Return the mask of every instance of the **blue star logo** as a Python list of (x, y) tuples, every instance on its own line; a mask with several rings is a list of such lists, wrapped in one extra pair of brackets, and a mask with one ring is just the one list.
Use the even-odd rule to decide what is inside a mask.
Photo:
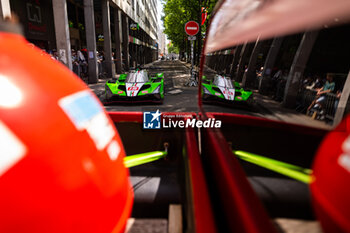
[(161, 114), (159, 110), (155, 111), (157, 112), (143, 112), (143, 128), (146, 129), (160, 129), (161, 127), (161, 123), (160, 118)]

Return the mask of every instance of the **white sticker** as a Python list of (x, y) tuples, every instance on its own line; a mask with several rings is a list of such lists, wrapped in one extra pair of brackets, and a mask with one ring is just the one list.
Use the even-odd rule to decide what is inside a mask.
[(349, 172), (350, 172), (350, 156), (347, 154), (341, 154), (339, 158), (338, 157), (338, 162), (340, 166), (341, 166)]
[(226, 100), (234, 100), (235, 93), (235, 89), (233, 89), (222, 87), (219, 86), (219, 88), (223, 94)]
[(93, 51), (89, 51), (89, 58), (92, 59), (94, 58), (94, 52)]
[(137, 96), (137, 95), (141, 88), (144, 84), (145, 83), (126, 83), (127, 96), (133, 96), (131, 97)]
[(89, 91), (85, 89), (85, 91), (78, 92), (60, 99), (58, 103), (79, 131), (86, 130), (91, 138), (94, 142), (98, 150), (104, 149), (114, 136), (115, 132), (107, 117), (99, 103)]
[(105, 148), (110, 141), (111, 141), (115, 134), (115, 132), (112, 126), (109, 122), (104, 112), (101, 112), (101, 113), (97, 115), (93, 118), (91, 120), (88, 124), (86, 129), (88, 133), (95, 143), (96, 146), (98, 150), (101, 150)]
[(2, 175), (12, 167), (23, 158), (26, 153), (26, 148), (24, 144), (18, 139), (16, 135), (12, 133), (10, 129), (0, 121), (0, 176)]
[(350, 135), (349, 138), (348, 136), (344, 142), (343, 141), (342, 148), (345, 153), (346, 152), (350, 152)]
[(114, 161), (117, 159), (121, 150), (119, 144), (118, 145), (117, 141), (113, 140), (110, 144), (107, 149), (107, 152), (111, 160)]

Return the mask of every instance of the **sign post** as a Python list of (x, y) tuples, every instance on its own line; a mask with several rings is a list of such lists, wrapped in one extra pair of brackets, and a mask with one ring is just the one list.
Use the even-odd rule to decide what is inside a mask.
[(197, 86), (198, 84), (197, 80), (196, 79), (196, 72), (195, 72), (193, 67), (194, 65), (194, 40), (196, 40), (195, 34), (196, 35), (199, 31), (199, 25), (197, 22), (193, 21), (190, 21), (185, 24), (185, 32), (189, 35), (188, 40), (192, 41), (191, 42), (191, 77), (188, 84), (190, 86)]

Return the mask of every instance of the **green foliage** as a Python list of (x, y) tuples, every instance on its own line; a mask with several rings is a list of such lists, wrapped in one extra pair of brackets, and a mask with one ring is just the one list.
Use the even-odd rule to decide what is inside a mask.
[(179, 54), (179, 48), (173, 45), (175, 44), (172, 43), (167, 45), (168, 51), (168, 53), (172, 53)]
[[(164, 7), (163, 9), (164, 15), (162, 18), (165, 28), (164, 32), (167, 36), (172, 42), (173, 47), (182, 51), (185, 49), (185, 45), (187, 36), (184, 29), (185, 23), (192, 20), (197, 21), (200, 25), (200, 13), (201, 7), (207, 7), (208, 16), (208, 20), (210, 19), (210, 15), (217, 1), (218, 0), (202, 0), (201, 6), (199, 4), (200, 0), (163, 0)], [(206, 29), (207, 25), (205, 23), (201, 28), (202, 35), (205, 34)]]

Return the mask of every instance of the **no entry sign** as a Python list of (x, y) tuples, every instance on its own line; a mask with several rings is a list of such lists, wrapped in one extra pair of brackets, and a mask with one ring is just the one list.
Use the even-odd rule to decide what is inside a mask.
[(196, 35), (199, 31), (199, 24), (197, 22), (193, 21), (190, 21), (186, 23), (185, 26), (185, 30), (188, 35), (192, 36)]

